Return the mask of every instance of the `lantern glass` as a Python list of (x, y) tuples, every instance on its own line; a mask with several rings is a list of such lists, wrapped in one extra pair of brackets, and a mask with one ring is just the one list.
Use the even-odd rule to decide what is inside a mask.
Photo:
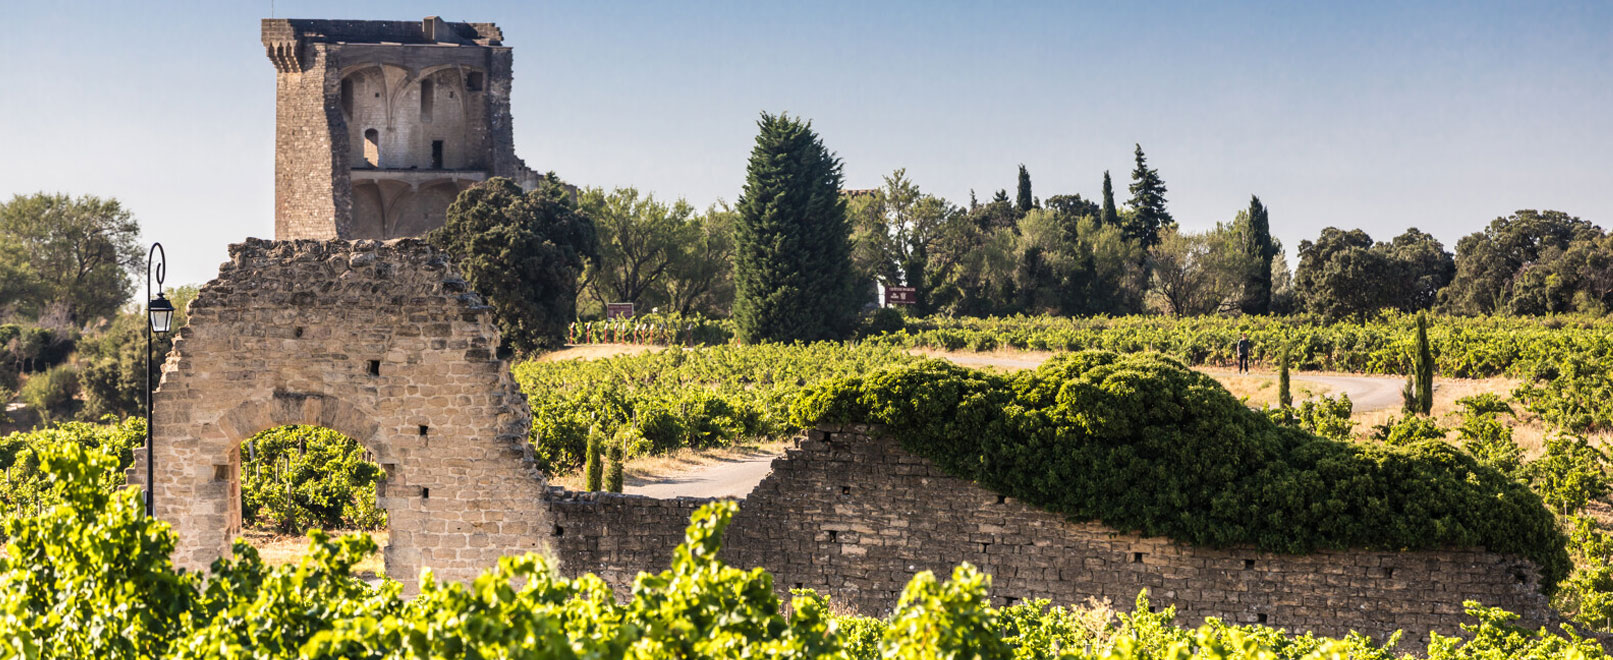
[(174, 308), (164, 295), (159, 293), (158, 297), (150, 301), (148, 308), (149, 317), (152, 331), (159, 334), (165, 334), (170, 331)]

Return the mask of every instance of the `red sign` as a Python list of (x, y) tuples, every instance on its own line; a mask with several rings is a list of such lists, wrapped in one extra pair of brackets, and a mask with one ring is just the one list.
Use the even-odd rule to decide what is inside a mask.
[(607, 319), (621, 319), (632, 318), (634, 315), (634, 304), (630, 302), (624, 303), (606, 303), (606, 315)]
[(892, 305), (913, 305), (917, 303), (916, 288), (912, 287), (903, 287), (889, 286), (885, 288), (885, 302), (887, 306)]

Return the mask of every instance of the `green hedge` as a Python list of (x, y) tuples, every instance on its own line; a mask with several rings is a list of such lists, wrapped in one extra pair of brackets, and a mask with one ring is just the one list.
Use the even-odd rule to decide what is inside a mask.
[(1162, 355), (1089, 351), (1055, 357), (1037, 370), (1002, 376), (932, 360), (833, 380), (808, 389), (792, 408), (792, 421), (803, 428), (824, 423), (885, 423), (908, 451), (931, 459), (950, 473), (1077, 520), (1100, 520), (1113, 527), (1213, 547), (1249, 544), (1268, 551), (1300, 554), (1320, 549), (1406, 550), (1480, 546), (1529, 558), (1541, 568), (1543, 590), (1550, 593), (1570, 567), (1563, 536), (1537, 494), (1443, 442), (1422, 442), (1403, 447), (1326, 440), (1278, 423), (1242, 404), (1214, 380)]

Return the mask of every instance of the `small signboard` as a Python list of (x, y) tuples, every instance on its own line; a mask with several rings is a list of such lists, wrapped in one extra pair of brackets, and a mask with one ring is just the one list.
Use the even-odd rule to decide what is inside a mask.
[(892, 305), (913, 305), (917, 303), (916, 288), (912, 287), (905, 287), (889, 286), (885, 288), (885, 302), (887, 306)]
[(625, 319), (634, 317), (634, 303), (629, 302), (623, 303), (606, 303), (606, 315), (607, 319)]

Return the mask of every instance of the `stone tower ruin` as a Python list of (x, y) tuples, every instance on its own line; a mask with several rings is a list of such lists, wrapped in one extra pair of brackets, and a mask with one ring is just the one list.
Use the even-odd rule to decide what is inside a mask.
[(493, 176), (509, 177), (531, 190), (539, 177), (514, 154), (511, 112), (512, 49), (502, 45), (501, 29), (491, 23), (456, 23), (429, 16), (420, 22), (277, 19), (262, 20), (262, 42), (277, 73), (275, 239), (387, 239), (420, 235), (444, 223), (446, 210), (462, 189)]

